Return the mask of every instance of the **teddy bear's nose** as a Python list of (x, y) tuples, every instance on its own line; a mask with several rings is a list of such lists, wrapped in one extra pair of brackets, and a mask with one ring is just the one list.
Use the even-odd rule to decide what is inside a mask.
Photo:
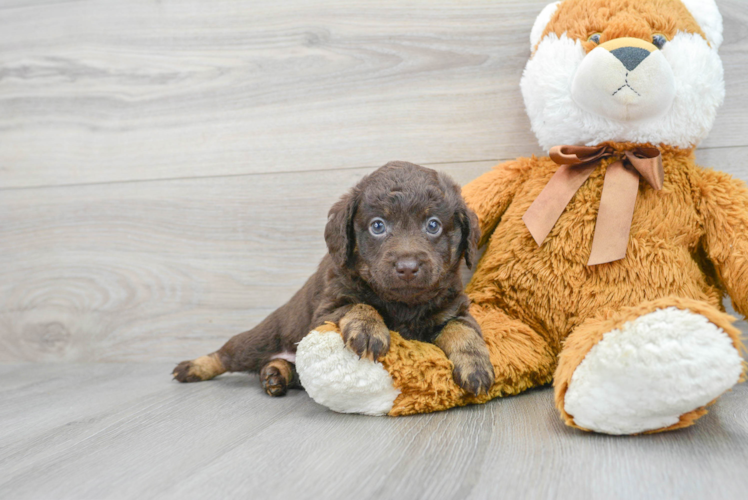
[(642, 48), (628, 46), (630, 47), (623, 47), (610, 51), (616, 58), (620, 60), (622, 64), (626, 67), (628, 71), (631, 71), (637, 67), (644, 59), (650, 55), (650, 52)]

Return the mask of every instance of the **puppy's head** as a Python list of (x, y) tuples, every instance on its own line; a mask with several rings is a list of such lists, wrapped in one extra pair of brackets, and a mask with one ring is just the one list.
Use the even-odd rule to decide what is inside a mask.
[(461, 196), (460, 187), (449, 177), (436, 171), (405, 162), (391, 162), (365, 178), (330, 209), (325, 235), (329, 251), (336, 265), (356, 272), (382, 299), (413, 304), (431, 300), (450, 279), (458, 274), (461, 257), (465, 258), (467, 266), (471, 268), (476, 258), (479, 229), (477, 218), (466, 206)]

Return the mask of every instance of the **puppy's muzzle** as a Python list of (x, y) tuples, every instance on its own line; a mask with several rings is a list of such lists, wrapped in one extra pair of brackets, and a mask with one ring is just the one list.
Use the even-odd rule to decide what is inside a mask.
[(392, 289), (404, 291), (423, 288), (425, 286), (429, 286), (432, 277), (433, 261), (427, 252), (413, 249), (411, 245), (410, 249), (400, 249), (388, 252), (384, 257), (382, 261), (382, 277), (386, 276), (385, 281)]
[(404, 258), (402, 259), (398, 259), (395, 264), (395, 271), (398, 279), (408, 282), (413, 280), (417, 277), (420, 267), (419, 261), (415, 258)]

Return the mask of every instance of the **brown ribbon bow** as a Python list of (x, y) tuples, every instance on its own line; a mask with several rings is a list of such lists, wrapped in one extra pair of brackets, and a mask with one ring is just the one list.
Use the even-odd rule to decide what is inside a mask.
[[(663, 188), (664, 172), (659, 149), (651, 147), (641, 147), (624, 151), (624, 157), (607, 166), (588, 266), (611, 262), (625, 257), (638, 188), (640, 174), (656, 191)], [(542, 244), (574, 195), (595, 169), (601, 159), (616, 156), (616, 151), (610, 146), (592, 147), (563, 145), (552, 147), (549, 158), (561, 166), (523, 216), (523, 220), (538, 245)]]

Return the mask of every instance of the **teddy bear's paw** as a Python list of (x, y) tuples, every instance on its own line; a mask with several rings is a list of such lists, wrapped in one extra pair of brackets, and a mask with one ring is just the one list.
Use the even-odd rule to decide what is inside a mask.
[(302, 386), (315, 401), (337, 412), (346, 413), (359, 413), (373, 415), (385, 415), (392, 409), (394, 402), (400, 391), (395, 388), (391, 377), (382, 364), (359, 356), (346, 347), (340, 334), (334, 331), (320, 331), (314, 330), (304, 337), (298, 345), (296, 356), (296, 366)]
[(667, 428), (680, 422), (681, 417), (705, 406), (738, 382), (743, 368), (742, 358), (728, 335), (702, 315), (670, 306), (642, 316), (625, 324), (619, 329), (610, 331), (593, 347), (575, 370), (564, 398), (564, 408), (578, 426), (598, 432), (613, 434), (631, 434)]

